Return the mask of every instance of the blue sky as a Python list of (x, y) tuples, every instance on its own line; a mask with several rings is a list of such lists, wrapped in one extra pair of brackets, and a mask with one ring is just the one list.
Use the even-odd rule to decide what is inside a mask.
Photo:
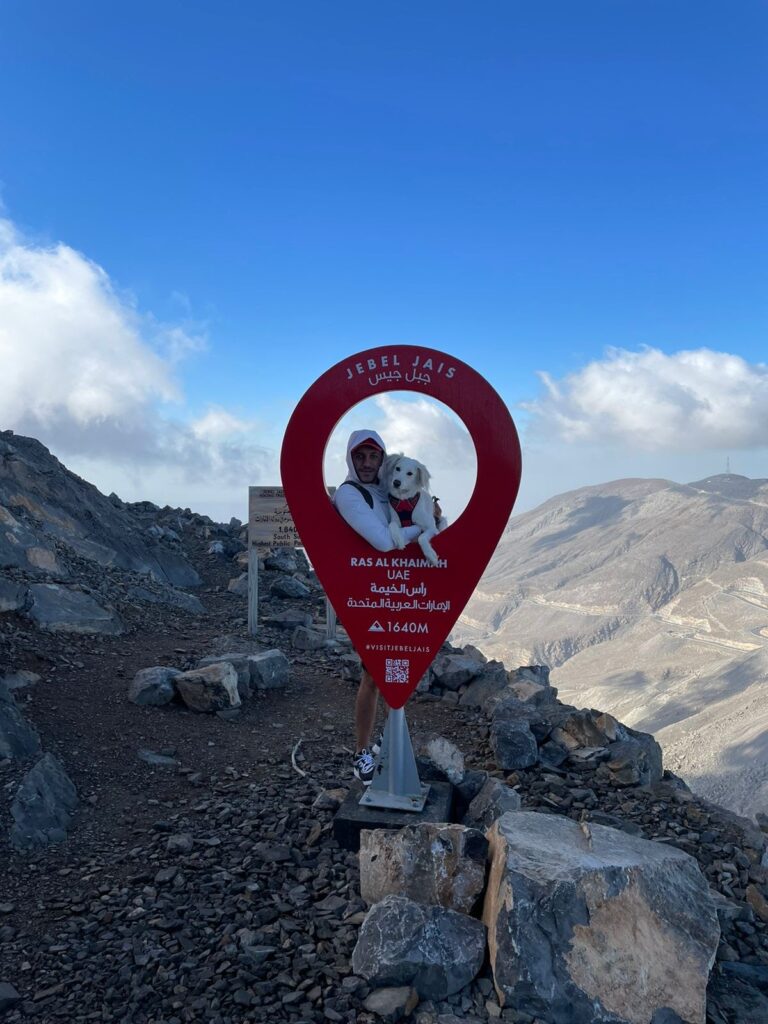
[[(225, 514), (242, 514), (239, 481), (272, 483), (282, 429), (298, 397), (331, 363), (370, 345), (429, 344), (472, 363), (502, 394), (523, 431), (526, 460), (522, 508), (571, 487), (629, 474), (692, 479), (724, 468), (767, 477), (768, 379), (766, 372), (766, 122), (768, 11), (764, 3), (653, 2), (355, 3), (50, 2), (6, 0), (0, 15), (0, 179), (6, 231), (0, 311), (0, 354), (12, 371), (0, 385), (0, 425), (32, 432), (102, 488)], [(703, 350), (719, 358), (695, 359), (695, 373), (681, 353)], [(628, 422), (621, 411), (641, 394), (639, 415)], [(713, 396), (724, 377), (732, 380), (719, 409)], [(96, 402), (82, 380), (98, 378)], [(734, 397), (750, 398), (733, 420)], [(69, 295), (64, 322), (58, 297)]]

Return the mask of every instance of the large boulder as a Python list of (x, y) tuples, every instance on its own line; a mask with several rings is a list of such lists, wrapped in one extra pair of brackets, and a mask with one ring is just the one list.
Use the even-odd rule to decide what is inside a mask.
[(121, 634), (124, 628), (120, 618), (114, 610), (103, 607), (95, 599), (85, 592), (55, 584), (31, 584), (29, 589), (30, 605), (24, 614), (44, 630), (54, 632), (68, 632), (88, 634)]
[(41, 677), (37, 674), (26, 670), (18, 670), (6, 674), (0, 678), (0, 683), (4, 683), (8, 690), (12, 692), (34, 686), (41, 681)]
[(531, 703), (537, 706), (547, 704), (555, 700), (558, 692), (556, 688), (552, 686), (549, 680), (549, 668), (545, 666), (526, 666), (509, 673), (509, 689), (522, 701)]
[(504, 771), (510, 771), (530, 767), (539, 760), (538, 745), (527, 721), (500, 715), (496, 715), (492, 720), (490, 732), (490, 741), (497, 766)]
[(136, 673), (129, 687), (128, 694), (128, 699), (135, 704), (143, 706), (162, 706), (171, 702), (176, 694), (174, 683), (175, 678), (181, 674), (179, 670), (165, 666), (154, 666), (143, 669)]
[(248, 572), (243, 572), (238, 576), (229, 580), (227, 587), (227, 592), (235, 596), (244, 597), (248, 597)]
[(362, 925), (352, 957), (352, 970), (370, 982), (373, 987), (412, 985), (422, 999), (441, 1000), (457, 992), (474, 979), (482, 966), (485, 954), (485, 927), (474, 918), (442, 907), (424, 905), (400, 896), (391, 895), (372, 907)]
[[(606, 761), (598, 770), (598, 777), (617, 786), (648, 785), (659, 781), (661, 774), (661, 758), (659, 753), (658, 759), (649, 760), (649, 748), (632, 737), (626, 739), (618, 740), (607, 747), (608, 757)], [(651, 755), (656, 754), (651, 747)]]
[(18, 789), (11, 807), (11, 816), (15, 820), (10, 835), (11, 844), (19, 851), (29, 851), (43, 848), (51, 843), (63, 841), (73, 813), (78, 805), (77, 791), (60, 761), (50, 753), (46, 753), (25, 776)]
[(484, 665), (481, 672), (470, 681), (462, 694), (459, 702), (461, 706), (475, 708), (485, 709), (488, 702), (502, 691), (508, 685), (508, 675), (502, 663), (496, 661), (492, 661)]
[(35, 729), (25, 720), (17, 706), (15, 701), (6, 684), (0, 680), (0, 760), (6, 759), (14, 759), (25, 760), (35, 756), (41, 749), (39, 736)]
[(282, 572), (291, 575), (299, 571), (300, 567), (293, 551), (290, 552), (283, 550), (279, 552), (267, 555), (264, 560), (264, 566), (266, 570)]
[(280, 629), (293, 630), (300, 625), (308, 627), (312, 626), (312, 615), (300, 609), (289, 608), (283, 611), (264, 615), (262, 619), (263, 624), (269, 626)]
[(542, 1017), (553, 1024), (657, 1024), (662, 1021), (704, 1024), (707, 981), (719, 940), (718, 917), (706, 883), (695, 860), (682, 851), (598, 825), (579, 824), (561, 816), (520, 811), (502, 816), (489, 831), (492, 862), (484, 909), (494, 981), (501, 1005)]
[(361, 895), (369, 904), (378, 903), (387, 895), (402, 895), (418, 902), (445, 907), (464, 913), (471, 912), (484, 889), (488, 843), (482, 832), (457, 824), (421, 823), (396, 832), (379, 829), (362, 831), (360, 839), (360, 877)]
[(233, 667), (237, 675), (238, 690), (241, 700), (247, 700), (251, 695), (251, 674), (250, 653), (241, 651), (218, 655), (207, 656), (198, 661), (198, 668), (203, 668), (215, 664), (228, 663)]
[(181, 610), (190, 614), (200, 615), (205, 614), (206, 610), (199, 598), (170, 586), (162, 587), (158, 585), (156, 590), (141, 586), (133, 586), (128, 589), (127, 595), (130, 599), (149, 604), (158, 604)]
[[(58, 562), (50, 538), (44, 540), (34, 528), (12, 514), (8, 508), (3, 506), (3, 493), (0, 487), (0, 567), (13, 567), (22, 568), (33, 572), (60, 573), (64, 571)], [(4, 454), (5, 443), (0, 440), (0, 457)], [(6, 460), (0, 459), (0, 465)]]
[(414, 752), (418, 756), (420, 763), (430, 771), (430, 777), (444, 778), (456, 785), (460, 784), (465, 774), (464, 758), (460, 749), (451, 741), (442, 735), (430, 734), (423, 736), (418, 736), (414, 742)]
[(310, 589), (298, 580), (292, 577), (286, 576), (277, 578), (270, 586), (270, 594), (276, 597), (290, 599), (301, 599), (308, 598), (311, 594)]
[[(626, 734), (620, 723), (610, 714), (592, 709), (577, 709), (564, 708), (560, 713), (557, 725), (569, 737), (564, 742), (569, 746), (590, 748), (604, 746), (611, 742), (624, 738)], [(559, 737), (558, 742), (564, 741)]]
[(259, 690), (279, 689), (284, 687), (289, 683), (290, 669), (290, 662), (284, 653), (278, 649), (272, 649), (261, 653), (249, 656), (251, 686)]
[(292, 635), (291, 640), (293, 647), (300, 650), (315, 651), (322, 649), (326, 647), (326, 637), (321, 633), (314, 629), (300, 625), (297, 626)]
[(432, 669), (434, 681), (445, 689), (456, 690), (477, 676), (483, 669), (484, 663), (475, 657), (465, 654), (446, 653), (438, 655), (433, 664)]
[(179, 674), (174, 680), (178, 692), (185, 704), (193, 710), (210, 713), (240, 706), (241, 702), (238, 690), (236, 670), (227, 662), (222, 662)]
[(0, 613), (9, 612), (17, 612), (25, 610), (29, 602), (29, 591), (27, 587), (0, 576)]
[(497, 778), (489, 777), (484, 784), (477, 795), (472, 799), (464, 819), (464, 824), (471, 827), (486, 830), (499, 818), (504, 814), (519, 810), (521, 806), (521, 799), (519, 793)]
[(621, 725), (628, 738), (639, 744), (645, 753), (641, 765), (641, 785), (653, 785), (661, 781), (664, 774), (661, 746), (651, 734), (635, 730), (627, 726)]

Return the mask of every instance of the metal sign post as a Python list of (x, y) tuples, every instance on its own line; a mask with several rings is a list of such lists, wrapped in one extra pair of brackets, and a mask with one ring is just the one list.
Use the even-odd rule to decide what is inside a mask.
[(420, 782), (416, 763), (406, 721), (404, 708), (390, 710), (388, 716), (373, 782), (365, 791), (359, 803), (363, 806), (418, 812), (423, 809), (430, 787)]
[[(401, 710), (433, 661), (480, 578), (509, 519), (520, 482), (521, 457), (516, 428), (504, 403), (488, 382), (467, 364), (436, 350), (418, 346), (393, 346), (366, 350), (331, 367), (309, 388), (295, 409), (285, 433), (281, 457), (281, 478), (293, 520), (318, 576), (358, 654), (391, 709)], [(426, 394), (444, 403), (462, 419), (474, 441), (477, 457), (477, 481), (469, 503), (461, 517), (432, 540), (439, 562), (432, 566), (415, 541), (403, 550), (376, 551), (342, 519), (327, 498), (323, 476), (323, 453), (333, 428), (346, 412), (365, 398), (397, 390)], [(410, 795), (405, 763), (398, 752), (392, 759), (394, 775), (390, 782), (392, 798)], [(390, 726), (392, 753), (411, 749), (403, 719), (402, 726)]]

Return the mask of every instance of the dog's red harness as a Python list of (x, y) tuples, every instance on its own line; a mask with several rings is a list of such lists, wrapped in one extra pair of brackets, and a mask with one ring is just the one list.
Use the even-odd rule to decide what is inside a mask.
[(390, 495), (389, 500), (392, 507), (397, 513), (400, 519), (400, 523), (402, 527), (407, 527), (413, 525), (412, 518), (412, 514), (421, 496), (418, 492), (415, 497), (398, 499)]

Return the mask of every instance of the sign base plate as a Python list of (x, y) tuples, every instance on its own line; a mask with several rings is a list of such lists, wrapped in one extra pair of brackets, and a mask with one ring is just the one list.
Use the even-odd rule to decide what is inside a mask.
[(448, 782), (432, 781), (430, 785), (427, 801), (422, 811), (418, 813), (361, 806), (359, 802), (362, 787), (357, 784), (352, 788), (333, 819), (333, 834), (340, 847), (353, 852), (359, 851), (360, 833), (363, 829), (376, 829), (399, 830), (405, 827), (425, 822), (452, 822), (454, 791), (453, 786)]

